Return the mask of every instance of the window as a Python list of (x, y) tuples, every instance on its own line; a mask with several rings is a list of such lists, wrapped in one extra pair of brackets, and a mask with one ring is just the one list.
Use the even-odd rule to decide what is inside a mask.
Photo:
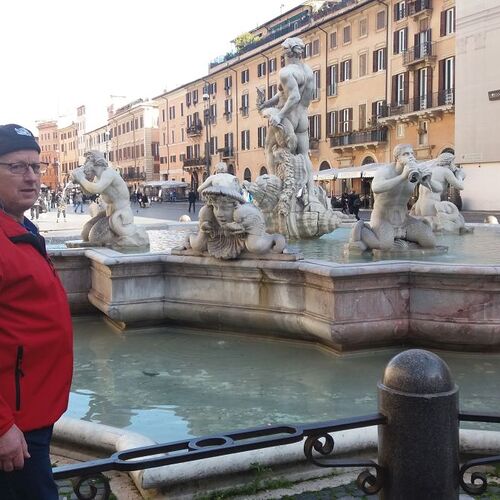
[(233, 150), (234, 140), (232, 131), (231, 133), (226, 133), (224, 136), (224, 145), (225, 153), (230, 153), (232, 156)]
[(361, 130), (365, 129), (367, 124), (366, 121), (366, 104), (364, 103), (365, 104), (360, 104), (358, 110), (358, 126), (359, 130)]
[(217, 138), (216, 136), (210, 138), (210, 148), (209, 150), (211, 155), (215, 155), (217, 151)]
[(375, 51), (374, 50), (373, 57), (373, 72), (381, 71), (386, 69), (386, 48), (382, 48)]
[(439, 105), (450, 105), (454, 104), (455, 63), (455, 57), (451, 57), (439, 61)]
[(250, 148), (250, 131), (248, 130), (242, 130), (241, 133), (241, 149), (244, 150), (249, 150)]
[[(184, 115), (184, 103), (181, 102), (180, 105), (180, 114), (182, 118)], [(136, 127), (137, 129), (137, 125), (136, 123)]]
[(264, 62), (257, 65), (257, 73), (259, 78), (264, 76), (266, 73), (266, 63)]
[(319, 141), (321, 138), (321, 115), (317, 114), (309, 117), (309, 135), (310, 139), (317, 140)]
[(267, 132), (267, 127), (258, 127), (258, 146), (259, 148), (263, 148), (265, 145), (266, 138)]
[(367, 36), (368, 32), (368, 22), (367, 18), (366, 18), (359, 20), (359, 38)]
[(454, 7), (441, 12), (441, 27), (440, 32), (441, 36), (445, 36), (451, 34), (455, 32), (455, 9)]
[(419, 122), (418, 133), (418, 142), (419, 146), (426, 146), (428, 143), (428, 125), (429, 125), (428, 121), (421, 121)]
[(209, 110), (209, 123), (214, 124), (216, 123), (217, 119), (217, 106), (214, 102), (214, 104), (211, 104)]
[(319, 39), (317, 39), (312, 42), (312, 54), (310, 55), (314, 56), (318, 55), (320, 52), (320, 46)]
[(276, 84), (275, 84), (268, 86), (268, 98), (272, 98), (273, 96), (277, 94), (278, 90), (278, 88)]
[(372, 120), (375, 124), (377, 122), (379, 117), (380, 118), (386, 116), (386, 101), (384, 100), (380, 100), (372, 103)]
[(341, 82), (352, 79), (351, 78), (351, 59), (347, 59), (349, 60), (342, 61), (340, 67), (340, 80)]
[(231, 75), (224, 78), (224, 89), (226, 93), (226, 95), (230, 95), (232, 86), (232, 75)]
[(249, 69), (246, 69), (241, 72), (241, 83), (244, 84), (249, 82)]
[(393, 76), (393, 102), (398, 106), (406, 103), (408, 98), (407, 93), (407, 86), (408, 82), (406, 73), (402, 73)]
[(181, 142), (184, 142), (185, 140), (185, 132), (184, 128), (181, 128)]
[(394, 54), (400, 54), (406, 51), (407, 49), (408, 28), (406, 26), (405, 28), (398, 30), (394, 32), (394, 39), (393, 48)]
[(340, 110), (340, 125), (339, 130), (340, 128), (340, 133), (348, 133), (352, 131), (352, 126), (353, 108), (347, 108)]
[(311, 57), (312, 51), (312, 43), (310, 42), (305, 44), (304, 53), (304, 58), (308, 58)]
[(268, 61), (269, 71), (270, 74), (275, 72), (277, 68), (277, 62), (276, 58), (273, 58)]
[(171, 106), (169, 109), (169, 119), (175, 119), (175, 106)]
[(330, 137), (335, 135), (338, 134), (338, 113), (337, 111), (334, 111), (327, 113), (327, 135)]
[(198, 90), (194, 90), (192, 93), (192, 102), (194, 105), (198, 103)]
[(337, 96), (338, 70), (338, 65), (336, 64), (328, 67), (327, 70), (327, 96)]
[(249, 110), (249, 94), (247, 93), (241, 95), (241, 106), (240, 110), (243, 116), (248, 116)]
[(417, 86), (418, 96), (415, 96), (417, 102), (415, 104), (415, 109), (419, 109), (421, 110), (429, 108), (431, 104), (432, 90), (432, 72), (429, 68), (425, 67), (418, 70), (417, 75)]
[(394, 5), (394, 19), (397, 21), (404, 19), (407, 15), (406, 3), (405, 0), (398, 2)]
[(343, 28), (343, 44), (347, 44), (351, 42), (351, 27), (352, 26), (348, 25)]
[(314, 80), (313, 97), (312, 95), (313, 100), (321, 98), (320, 97), (320, 70), (314, 70), (313, 72)]
[(384, 29), (386, 26), (386, 14), (385, 10), (382, 10), (376, 13), (376, 29), (379, 30)]
[(330, 33), (330, 49), (336, 49), (337, 47), (337, 31)]
[(367, 72), (367, 53), (363, 53), (359, 55), (359, 77), (361, 77), (366, 76)]
[(232, 99), (226, 99), (224, 102), (224, 116), (229, 117), (231, 116), (233, 110), (233, 106)]

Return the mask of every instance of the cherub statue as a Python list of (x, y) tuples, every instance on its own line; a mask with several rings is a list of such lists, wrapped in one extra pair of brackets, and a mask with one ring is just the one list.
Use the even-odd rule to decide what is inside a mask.
[(276, 234), (271, 235), (266, 233), (263, 215), (257, 207), (245, 201), (237, 178), (225, 172), (223, 166), (219, 163), (218, 173), (211, 176), (200, 186), (199, 191), (206, 204), (199, 212), (199, 232), (189, 236), (185, 246), (201, 253), (205, 252), (214, 257), (224, 259), (235, 259), (244, 251), (257, 254), (274, 253), (282, 253), (286, 246), (286, 240), (282, 235)]
[(413, 205), (410, 214), (427, 220), (435, 231), (442, 231), (462, 234), (472, 231), (465, 226), (465, 220), (455, 205), (449, 201), (441, 201), (443, 195), (449, 186), (462, 190), (464, 186), (465, 173), (462, 169), (457, 167), (454, 162), (454, 155), (450, 153), (442, 153), (437, 159), (426, 162), (431, 169), (431, 180), (433, 191), (426, 186), (422, 185), (419, 186), (419, 194), (417, 202)]
[(98, 214), (85, 224), (82, 233), (82, 239), (97, 245), (128, 247), (143, 247), (149, 245), (149, 239), (144, 228), (136, 226), (133, 222), (134, 217), (130, 204), (130, 198), (127, 185), (118, 172), (109, 166), (103, 154), (98, 151), (89, 151), (84, 154), (86, 160), (83, 166), (76, 169), (72, 172), (72, 181), (80, 185), (83, 191), (90, 194), (99, 194), (106, 205), (106, 209)]

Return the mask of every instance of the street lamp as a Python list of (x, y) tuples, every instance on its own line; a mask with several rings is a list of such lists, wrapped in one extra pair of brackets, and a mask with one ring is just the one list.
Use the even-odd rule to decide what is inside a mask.
[(211, 160), (210, 153), (210, 138), (209, 129), (211, 121), (210, 112), (210, 96), (208, 93), (204, 93), (202, 96), (204, 103), (205, 128), (206, 141), (205, 154), (205, 165), (207, 178), (210, 174), (210, 158)]

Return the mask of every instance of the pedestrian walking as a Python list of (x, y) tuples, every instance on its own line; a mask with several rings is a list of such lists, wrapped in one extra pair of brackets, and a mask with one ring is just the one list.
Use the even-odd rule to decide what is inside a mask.
[(57, 215), (56, 224), (57, 222), (58, 224), (60, 215), (63, 215), (64, 221), (65, 223), (66, 221), (66, 201), (63, 193), (61, 192), (56, 195)]
[(196, 213), (196, 209), (195, 205), (196, 199), (196, 193), (191, 189), (188, 194), (189, 207), (188, 210), (189, 214), (191, 211), (191, 206), (193, 209), (193, 213)]
[(40, 147), (30, 131), (18, 124), (0, 125), (0, 249), (1, 294), (0, 308), (0, 498), (7, 500), (59, 500), (58, 489), (53, 477), (49, 449), (53, 426), (67, 408), (72, 375), (72, 324), (66, 293), (45, 249), (45, 241), (34, 224), (24, 216), (24, 212), (34, 206), (39, 196), (42, 175), (47, 167), (40, 160)]

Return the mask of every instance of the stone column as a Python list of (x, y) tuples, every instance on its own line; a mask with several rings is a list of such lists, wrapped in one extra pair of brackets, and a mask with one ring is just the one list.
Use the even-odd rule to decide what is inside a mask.
[(459, 452), (458, 387), (454, 384), (448, 367), (444, 361), (434, 354), (424, 350), (415, 349), (405, 351), (394, 357), (388, 364), (384, 372), (382, 381), (378, 384), (379, 392), (379, 411), (387, 417), (388, 424), (379, 426), (379, 463), (385, 471), (383, 488), (380, 493), (380, 498), (387, 500), (458, 499), (459, 495), (458, 471), (459, 467)]

